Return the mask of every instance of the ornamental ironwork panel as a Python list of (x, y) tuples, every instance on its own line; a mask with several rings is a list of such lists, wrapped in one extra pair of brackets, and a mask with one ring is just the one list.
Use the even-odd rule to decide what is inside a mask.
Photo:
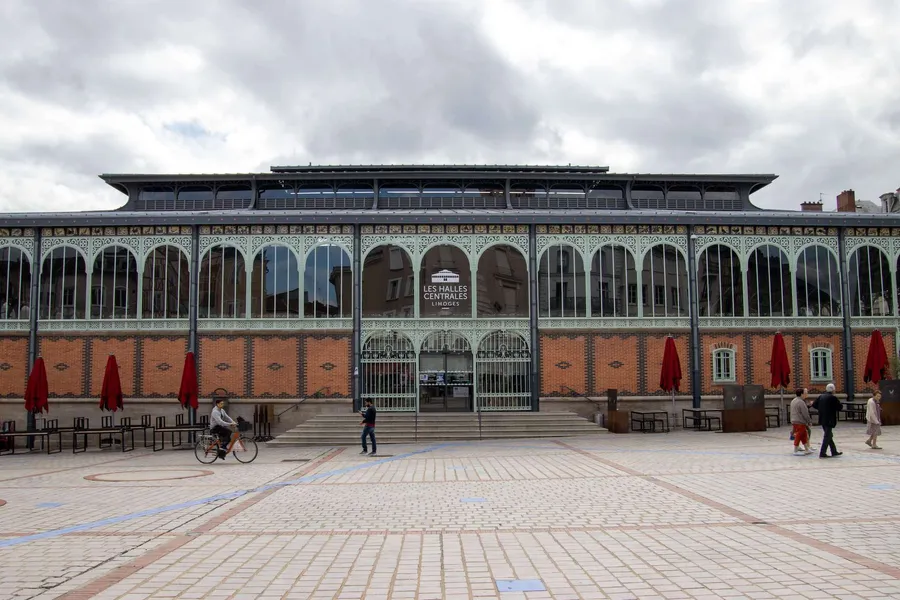
[(494, 331), (504, 331), (517, 333), (527, 338), (529, 334), (529, 319), (525, 318), (497, 319), (483, 318), (477, 319), (413, 319), (363, 318), (362, 323), (362, 337), (364, 341), (376, 333), (387, 332), (401, 332), (410, 338), (416, 348), (420, 347), (427, 336), (434, 332), (441, 332), (451, 330), (467, 340), (471, 348), (477, 348), (485, 336)]
[(400, 332), (378, 332), (369, 337), (364, 344), (360, 352), (361, 372), (361, 387), (360, 394), (363, 401), (371, 400), (378, 410), (389, 411), (415, 411), (417, 407), (418, 389), (417, 356), (416, 349), (409, 337)]
[(479, 344), (475, 357), (476, 379), (475, 399), (477, 410), (486, 411), (522, 411), (531, 409), (531, 354), (526, 338), (517, 333), (496, 331), (488, 334)]

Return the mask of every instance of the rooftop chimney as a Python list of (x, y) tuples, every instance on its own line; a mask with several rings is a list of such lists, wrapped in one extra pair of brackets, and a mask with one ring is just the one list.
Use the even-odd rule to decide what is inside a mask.
[(820, 201), (809, 201), (801, 203), (801, 211), (806, 212), (823, 212), (823, 203)]
[(856, 205), (855, 192), (852, 190), (846, 190), (840, 193), (837, 197), (837, 212), (856, 212)]

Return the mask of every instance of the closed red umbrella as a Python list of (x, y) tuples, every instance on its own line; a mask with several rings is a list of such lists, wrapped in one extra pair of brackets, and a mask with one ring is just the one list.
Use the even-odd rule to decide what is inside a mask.
[(186, 355), (182, 379), (178, 395), (178, 398), (183, 408), (190, 408), (196, 410), (199, 406), (199, 402), (198, 397), (199, 393), (196, 364), (193, 352), (188, 352)]
[(25, 409), (30, 413), (42, 413), (46, 410), (49, 413), (49, 405), (48, 401), (49, 391), (47, 376), (44, 360), (39, 356), (35, 361), (30, 375), (28, 379), (25, 394)]
[(882, 335), (879, 330), (874, 330), (871, 337), (863, 379), (867, 383), (871, 382), (877, 385), (881, 379), (884, 379), (888, 361), (887, 355)]
[(114, 412), (119, 409), (123, 409), (123, 397), (117, 362), (114, 355), (110, 354), (108, 360), (101, 388), (100, 401), (100, 408)]
[(675, 417), (675, 391), (679, 389), (682, 376), (682, 371), (678, 354), (674, 340), (671, 336), (666, 338), (662, 363), (660, 378), (660, 386), (665, 392), (672, 392), (673, 420)]
[(782, 409), (784, 412), (786, 423), (788, 414), (784, 399), (784, 388), (790, 386), (790, 375), (791, 371), (788, 358), (787, 352), (782, 334), (777, 332), (774, 338), (770, 360), (771, 388), (780, 390)]
[(682, 371), (680, 361), (675, 343), (673, 337), (667, 337), (665, 344), (660, 377), (660, 388), (667, 392), (673, 392), (679, 389), (682, 376)]

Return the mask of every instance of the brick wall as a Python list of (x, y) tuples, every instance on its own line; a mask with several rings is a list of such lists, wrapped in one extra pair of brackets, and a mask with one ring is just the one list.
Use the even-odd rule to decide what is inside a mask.
[(28, 346), (28, 334), (22, 335), (7, 335), (0, 338), (0, 397), (18, 398), (23, 396), (27, 380)]
[[(569, 388), (588, 396), (601, 396), (610, 388), (618, 389), (621, 396), (643, 396), (666, 395), (658, 386), (666, 335), (653, 333), (557, 331), (545, 332), (540, 335), (540, 396), (545, 397), (556, 397), (573, 395)], [(690, 393), (690, 371), (689, 336), (686, 332), (675, 336), (683, 373), (681, 393)]]
[(296, 398), (308, 396), (318, 392), (321, 397), (346, 398), (351, 396), (351, 333), (334, 333), (283, 335), (207, 335), (199, 337), (198, 360), (199, 380), (201, 396), (207, 396), (218, 388), (223, 388), (230, 394), (245, 398)]

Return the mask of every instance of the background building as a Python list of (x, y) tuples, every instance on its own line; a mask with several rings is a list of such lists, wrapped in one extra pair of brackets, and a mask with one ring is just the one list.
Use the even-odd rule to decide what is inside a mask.
[(681, 400), (717, 398), (726, 382), (769, 384), (768, 364), (773, 334), (782, 331), (791, 355), (794, 381), (818, 390), (831, 381), (850, 394), (869, 388), (861, 379), (870, 330), (880, 328), (893, 352), (899, 321), (896, 313), (900, 226), (898, 214), (859, 214), (851, 190), (840, 195), (838, 213), (824, 213), (811, 202), (800, 212), (759, 210), (750, 195), (775, 180), (774, 175), (616, 175), (601, 167), (453, 166), (274, 167), (270, 173), (231, 175), (103, 175), (128, 201), (116, 212), (9, 214), (0, 216), (0, 414), (23, 419), (21, 400), (30, 364), (39, 353), (47, 362), (54, 417), (88, 414), (94, 409), (108, 353), (117, 355), (129, 413), (173, 414), (185, 351), (196, 351), (202, 395), (222, 388), (241, 405), (275, 404), (284, 429), (318, 411), (351, 411), (353, 399), (371, 398), (385, 410), (596, 410), (590, 401), (615, 387), (626, 402), (650, 404), (666, 400), (657, 383), (665, 337), (674, 336), (685, 370)]

